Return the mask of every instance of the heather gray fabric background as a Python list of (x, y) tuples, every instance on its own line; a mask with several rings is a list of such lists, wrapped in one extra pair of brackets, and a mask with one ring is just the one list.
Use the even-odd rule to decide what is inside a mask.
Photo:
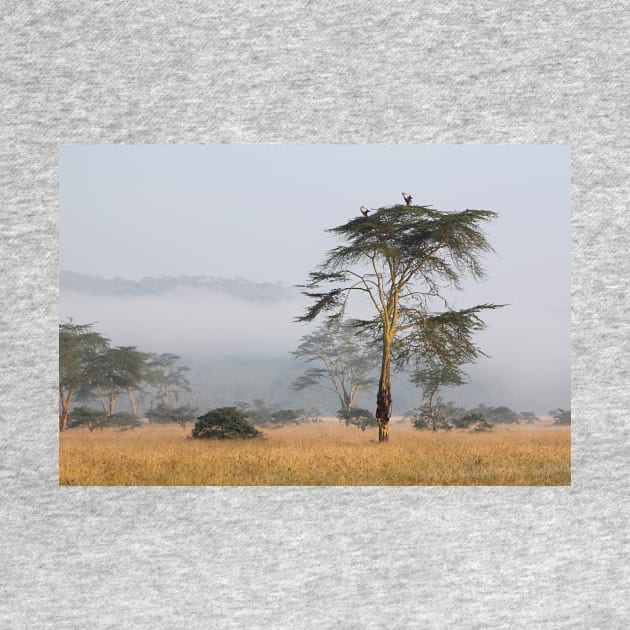
[[(628, 432), (627, 241), (629, 138), (628, 134), (629, 2), (339, 2), (118, 2), (114, 0), (53, 2), (4, 2), (0, 24), (1, 204), (0, 445), (0, 628), (627, 628), (629, 623)], [(570, 143), (573, 169), (573, 487), (560, 488), (59, 488), (57, 484), (57, 148), (59, 143)]]

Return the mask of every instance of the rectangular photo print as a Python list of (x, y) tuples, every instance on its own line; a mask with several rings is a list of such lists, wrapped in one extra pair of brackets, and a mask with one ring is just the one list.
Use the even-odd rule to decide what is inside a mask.
[(59, 485), (116, 486), (541, 486), (571, 485), (570, 247), (570, 151), (567, 145), (61, 145), (59, 152)]

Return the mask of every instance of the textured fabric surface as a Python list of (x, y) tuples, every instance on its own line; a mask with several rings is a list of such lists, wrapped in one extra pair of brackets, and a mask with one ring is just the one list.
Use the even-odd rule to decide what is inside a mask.
[[(96, 0), (92, 2), (4, 2), (0, 24), (1, 203), (0, 450), (0, 628), (551, 628), (627, 628), (629, 623), (628, 428), (627, 256), (629, 70), (627, 37), (630, 27), (629, 2), (409, 2), (201, 2)], [(572, 149), (573, 486), (562, 488), (62, 488), (57, 486), (57, 160), (59, 143), (567, 143)]]

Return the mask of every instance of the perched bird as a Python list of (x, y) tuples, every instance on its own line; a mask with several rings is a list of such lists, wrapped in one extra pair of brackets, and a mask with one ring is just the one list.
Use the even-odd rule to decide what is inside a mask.
[(410, 205), (412, 200), (412, 196), (409, 193), (403, 192), (401, 193), (406, 204), (408, 206)]
[(369, 211), (365, 206), (361, 206), (360, 210), (363, 215), (363, 216), (367, 217), (369, 212)]

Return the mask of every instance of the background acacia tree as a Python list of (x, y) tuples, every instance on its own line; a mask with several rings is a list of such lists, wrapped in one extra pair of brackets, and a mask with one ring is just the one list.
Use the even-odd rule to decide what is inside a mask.
[(86, 366), (85, 371), (85, 379), (83, 388), (89, 392), (94, 392), (100, 401), (107, 416), (112, 416), (114, 413), (116, 400), (123, 393), (129, 393), (141, 383), (144, 377), (144, 370), (148, 355), (137, 350), (135, 346), (107, 348), (96, 354)]
[(457, 419), (465, 415), (465, 410), (458, 408), (453, 402), (445, 401), (439, 395), (432, 403), (432, 408), (430, 413), (426, 402), (413, 413), (409, 415), (414, 429), (435, 431), (442, 430), (450, 430), (455, 428)]
[(292, 383), (292, 389), (299, 390), (313, 386), (325, 386), (324, 383), (328, 383), (339, 399), (342, 412), (348, 412), (353, 408), (358, 393), (377, 383), (374, 373), (380, 361), (380, 353), (369, 336), (359, 332), (352, 322), (338, 323), (333, 322), (319, 326), (314, 332), (303, 337), (299, 346), (292, 355), (310, 362), (318, 362), (324, 366), (310, 368)]
[(190, 406), (189, 404), (174, 408), (169, 405), (165, 405), (160, 402), (156, 407), (148, 410), (145, 415), (153, 422), (160, 423), (175, 423), (180, 425), (185, 432), (186, 424), (195, 422), (197, 418), (198, 409)]
[(282, 427), (288, 424), (293, 424), (297, 425), (309, 422), (314, 422), (318, 421), (316, 410), (305, 411), (304, 409), (281, 409), (272, 404), (267, 404), (263, 399), (255, 399), (252, 404), (245, 401), (238, 402), (235, 406), (239, 411), (243, 412), (252, 423), (258, 426), (265, 426)]
[(443, 401), (439, 398), (435, 398), (441, 388), (446, 387), (453, 387), (461, 385), (466, 382), (466, 377), (459, 367), (442, 363), (437, 364), (433, 363), (425, 366), (417, 370), (412, 379), (417, 385), (422, 387), (424, 402), (420, 410), (420, 416), (424, 416), (429, 426), (435, 431), (440, 427), (440, 421), (447, 417), (443, 412)]
[(69, 411), (74, 395), (85, 382), (85, 376), (88, 366), (92, 364), (97, 356), (109, 347), (109, 340), (99, 333), (92, 330), (93, 324), (77, 324), (71, 319), (59, 325), (59, 395), (60, 399), (59, 430), (63, 431), (67, 428)]
[(189, 367), (177, 365), (180, 358), (177, 354), (166, 353), (150, 355), (146, 364), (143, 379), (146, 383), (155, 389), (159, 404), (169, 408), (172, 404), (172, 397), (177, 401), (181, 392), (191, 393), (191, 389), (185, 373), (189, 371)]
[(372, 412), (366, 409), (354, 407), (350, 409), (340, 409), (337, 413), (337, 417), (348, 426), (352, 425), (360, 428), (363, 432), (369, 427), (377, 427), (378, 423)]
[(405, 365), (412, 361), (416, 363), (410, 380), (422, 389), (423, 402), (417, 418), (418, 425), (425, 422), (435, 431), (440, 427), (445, 428), (453, 411), (438, 395), (439, 391), (446, 387), (457, 387), (469, 382), (460, 365), (475, 361), (480, 355), (487, 356), (473, 341), (473, 334), (484, 329), (485, 325), (478, 315), (475, 309), (466, 309), (458, 311), (449, 311), (429, 318), (421, 336), (417, 339), (409, 339), (394, 350), (396, 363)]
[(561, 408), (557, 408), (559, 409), (552, 410), (548, 413), (554, 418), (554, 424), (559, 425), (571, 425), (571, 410), (566, 410)]
[[(492, 250), (481, 229), (481, 224), (497, 217), (495, 213), (484, 210), (467, 210), (460, 212), (441, 212), (425, 206), (396, 205), (379, 209), (367, 217), (358, 217), (328, 231), (344, 239), (345, 243), (331, 250), (315, 272), (311, 272), (303, 293), (315, 301), (297, 321), (311, 321), (323, 313), (329, 313), (329, 322), (341, 321), (345, 314), (350, 296), (357, 291), (367, 296), (375, 312), (374, 318), (359, 323), (379, 340), (382, 353), (375, 415), (379, 424), (379, 442), (388, 441), (392, 406), (391, 383), (392, 361), (397, 359), (399, 368), (409, 359), (411, 354), (432, 330), (440, 330), (446, 321), (458, 323), (455, 329), (466, 328), (466, 318), (477, 317), (480, 311), (498, 307), (492, 304), (484, 304), (461, 311), (451, 309), (444, 295), (444, 289), (461, 289), (461, 278), (468, 275), (478, 281), (485, 277), (480, 255)], [(445, 307), (445, 312), (435, 312), (432, 305), (437, 300)], [(459, 339), (455, 337), (450, 340), (457, 345)]]

